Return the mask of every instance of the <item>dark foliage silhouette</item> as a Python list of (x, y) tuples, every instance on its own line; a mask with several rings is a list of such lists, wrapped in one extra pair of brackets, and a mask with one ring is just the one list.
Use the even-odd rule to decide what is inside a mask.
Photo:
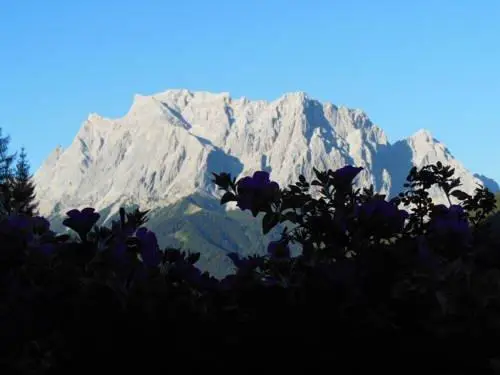
[(35, 186), (30, 173), (30, 167), (24, 147), (21, 149), (12, 180), (11, 189), (12, 192), (11, 197), (12, 201), (10, 205), (12, 208), (12, 212), (21, 213), (31, 216), (38, 214), (37, 209), (38, 205), (35, 201)]
[(8, 214), (12, 212), (11, 204), (12, 194), (12, 190), (11, 186), (14, 178), (13, 174), (13, 170), (12, 166), (16, 158), (16, 154), (9, 154), (8, 148), (10, 141), (10, 136), (2, 137), (2, 130), (0, 127), (0, 192), (1, 200), (0, 198), (1, 207), (2, 211)]
[[(68, 211), (63, 224), (78, 234), (78, 241), (51, 231), (49, 222), (41, 217), (13, 213), (0, 221), (0, 333), (0, 359), (5, 373), (86, 373), (98, 371), (120, 372), (140, 367), (144, 372), (163, 373), (179, 367), (184, 371), (232, 371), (243, 366), (260, 371), (274, 364), (282, 371), (321, 368), (344, 373), (367, 371), (472, 374), (492, 373), (500, 351), (493, 343), (500, 338), (500, 259), (497, 243), (491, 235), (491, 218), (496, 206), (494, 195), (479, 186), (472, 197), (459, 189), (460, 181), (452, 177), (454, 170), (439, 163), (410, 171), (403, 193), (389, 201), (369, 188), (353, 190), (352, 183), (362, 168), (347, 166), (336, 171), (315, 171), (316, 179), (309, 183), (302, 175), (297, 183), (282, 190), (264, 170), (237, 181), (227, 173), (214, 174), (214, 182), (224, 191), (220, 204), (234, 201), (241, 210), (250, 210), (255, 218), (261, 213), (263, 234), (285, 223), (280, 239), (269, 243), (267, 256), (244, 256), (234, 253), (228, 254), (238, 271), (220, 281), (194, 267), (201, 254), (158, 247), (155, 234), (144, 227), (148, 211), (120, 212), (120, 218), (107, 227), (96, 225), (100, 215), (92, 208)], [(433, 205), (426, 191), (437, 184), (448, 198), (448, 205)], [(297, 257), (291, 254), (290, 245), (301, 247)], [(318, 188), (321, 196), (313, 198), (309, 190)]]

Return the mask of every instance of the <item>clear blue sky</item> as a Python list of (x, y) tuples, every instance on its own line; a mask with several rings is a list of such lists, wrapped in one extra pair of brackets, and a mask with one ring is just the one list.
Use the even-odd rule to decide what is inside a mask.
[(306, 91), (311, 97), (365, 110), (374, 122), (385, 130), (391, 142), (409, 135), (421, 128), (426, 128), (447, 145), (453, 154), (471, 170), (500, 180), (500, 1), (496, 0), (364, 0), (325, 1), (261, 0), (140, 0), (69, 0), (0, 0), (0, 127), (11, 136), (12, 152), (25, 144), (34, 172), (57, 144), (68, 147), (90, 111), (112, 118), (123, 115), (128, 110), (134, 93), (150, 94), (172, 88), (230, 92), (233, 96), (272, 100), (289, 91)]

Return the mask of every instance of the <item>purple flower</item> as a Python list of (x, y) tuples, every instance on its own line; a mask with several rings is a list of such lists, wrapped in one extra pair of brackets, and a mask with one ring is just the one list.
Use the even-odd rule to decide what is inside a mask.
[(290, 258), (290, 249), (287, 243), (286, 243), (282, 241), (271, 241), (268, 246), (268, 252), (270, 255), (272, 259), (286, 259)]
[(350, 165), (347, 165), (333, 172), (334, 182), (335, 189), (346, 190), (351, 186), (353, 179), (364, 169), (361, 167), (354, 167)]
[(253, 194), (247, 194), (249, 193), (245, 194), (241, 194), (238, 198), (237, 203), (237, 207), (239, 207), (243, 211), (248, 209), (249, 211), (252, 207), (253, 199)]
[(162, 257), (162, 253), (160, 252), (157, 240), (155, 233), (143, 227), (141, 227), (136, 231), (135, 236), (139, 239), (141, 252), (141, 256), (144, 264), (149, 267), (154, 267), (158, 266), (160, 262)]
[(241, 187), (248, 187), (257, 188), (264, 187), (270, 183), (270, 177), (268, 172), (264, 171), (256, 171), (253, 175), (252, 177), (246, 177), (241, 180), (240, 180), (238, 185)]
[(277, 183), (269, 180), (269, 173), (264, 171), (256, 171), (252, 177), (245, 177), (238, 181), (237, 186), (238, 194), (237, 201), (237, 205), (241, 210), (252, 209), (254, 204), (259, 205), (264, 203), (269, 200), (274, 201), (277, 197), (280, 189)]
[(100, 214), (95, 212), (94, 208), (87, 207), (80, 211), (76, 209), (70, 210), (65, 214), (70, 217), (63, 220), (63, 224), (78, 233), (79, 236), (82, 241), (86, 241), (87, 235), (92, 228), (95, 223), (99, 220)]
[(366, 224), (378, 234), (382, 236), (390, 236), (396, 233), (400, 233), (404, 228), (405, 221), (409, 216), (408, 212), (398, 209), (393, 203), (380, 199), (372, 199), (355, 208), (355, 214), (361, 223)]

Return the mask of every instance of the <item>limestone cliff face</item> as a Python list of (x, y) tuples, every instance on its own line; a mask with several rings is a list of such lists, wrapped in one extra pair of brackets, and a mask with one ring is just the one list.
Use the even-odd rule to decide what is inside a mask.
[[(121, 119), (107, 119), (95, 114), (90, 114), (68, 149), (57, 148), (34, 175), (42, 215), (51, 215), (57, 206), (63, 213), (67, 209), (91, 206), (98, 210), (112, 206), (110, 215), (117, 211), (120, 204), (134, 204), (152, 209), (165, 206), (194, 194), (217, 197), (218, 193), (213, 185), (211, 172), (228, 172), (239, 177), (251, 174), (257, 170), (269, 170), (272, 178), (283, 186), (297, 181), (300, 173), (312, 180), (312, 167), (334, 170), (347, 164), (365, 167), (356, 183), (362, 187), (373, 183), (376, 191), (392, 195), (399, 192), (410, 168), (440, 161), (455, 168), (463, 183), (463, 190), (471, 194), (477, 185), (489, 179), (474, 175), (452, 156), (443, 144), (434, 139), (428, 131), (422, 130), (406, 139), (390, 144), (382, 129), (372, 123), (364, 112), (314, 100), (301, 92), (287, 94), (272, 102), (234, 99), (226, 93), (191, 92), (186, 90), (171, 90), (151, 96), (136, 95), (128, 113)], [(442, 200), (436, 191), (434, 199)]]

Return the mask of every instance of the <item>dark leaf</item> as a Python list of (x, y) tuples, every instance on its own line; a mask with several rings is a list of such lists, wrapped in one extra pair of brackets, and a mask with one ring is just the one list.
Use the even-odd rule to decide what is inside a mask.
[(283, 214), (281, 215), (280, 222), (289, 221), (293, 223), (297, 223), (297, 216), (296, 212), (290, 211)]
[(64, 242), (70, 239), (70, 235), (66, 234), (60, 234), (62, 235), (58, 235), (54, 238), (59, 242)]
[(271, 212), (265, 215), (262, 222), (262, 226), (263, 234), (267, 234), (279, 221), (279, 214)]
[(226, 203), (231, 201), (235, 201), (237, 200), (235, 195), (234, 194), (230, 192), (226, 192), (222, 197), (220, 203), (222, 205)]
[(460, 190), (455, 190), (450, 193), (450, 194), (458, 199), (462, 201), (470, 198), (470, 195)]
[(194, 265), (200, 258), (200, 253), (190, 253), (187, 258), (187, 260), (190, 264)]

